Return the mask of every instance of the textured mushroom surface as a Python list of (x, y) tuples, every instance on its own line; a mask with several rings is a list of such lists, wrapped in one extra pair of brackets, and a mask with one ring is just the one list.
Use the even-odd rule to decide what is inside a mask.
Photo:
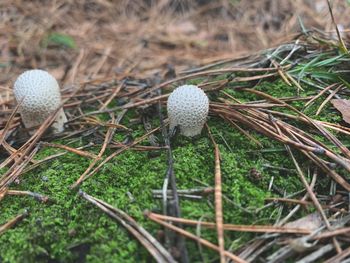
[(200, 134), (204, 124), (208, 115), (209, 105), (209, 101), (207, 96), (201, 89), (194, 85), (184, 85), (175, 89), (170, 95), (168, 99), (167, 105), (167, 109), (170, 122), (170, 132), (172, 133), (175, 127), (179, 125), (181, 134), (188, 137), (192, 137)]
[[(14, 84), (14, 93), (16, 101), (20, 104), (19, 110), (25, 127), (29, 129), (41, 125), (59, 106), (61, 102), (61, 98), (59, 86), (55, 78), (45, 71), (36, 69), (26, 71), (18, 77)], [(55, 133), (63, 131), (63, 126), (67, 119), (62, 108), (60, 109), (55, 121), (51, 126)]]

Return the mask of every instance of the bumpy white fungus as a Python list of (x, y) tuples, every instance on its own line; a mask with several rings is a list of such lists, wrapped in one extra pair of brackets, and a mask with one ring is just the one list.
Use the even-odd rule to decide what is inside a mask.
[[(42, 124), (59, 106), (61, 102), (61, 96), (59, 86), (55, 78), (45, 71), (36, 69), (26, 71), (19, 76), (14, 84), (14, 92), (15, 98), (18, 103), (21, 102), (19, 109), (24, 125), (29, 130)], [(63, 126), (67, 119), (62, 108), (61, 108), (52, 126), (53, 132), (62, 132), (64, 128)]]
[(179, 125), (181, 134), (188, 137), (192, 137), (201, 133), (201, 131), (208, 115), (209, 105), (209, 101), (207, 96), (201, 89), (196, 86), (192, 85), (184, 85), (175, 89), (170, 95), (168, 99), (167, 105), (167, 109), (170, 123), (170, 132), (172, 133), (175, 127)]

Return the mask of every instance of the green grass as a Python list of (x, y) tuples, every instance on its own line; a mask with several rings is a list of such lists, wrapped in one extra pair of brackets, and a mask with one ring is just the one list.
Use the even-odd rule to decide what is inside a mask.
[(70, 36), (62, 33), (56, 32), (52, 32), (47, 35), (44, 38), (41, 43), (41, 45), (45, 48), (47, 48), (49, 46), (57, 46), (61, 48), (74, 49), (78, 46), (77, 45), (74, 39)]

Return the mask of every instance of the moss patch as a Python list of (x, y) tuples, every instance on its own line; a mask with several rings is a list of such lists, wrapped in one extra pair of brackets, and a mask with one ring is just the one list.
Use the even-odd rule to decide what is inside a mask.
[[(98, 209), (79, 197), (76, 192), (69, 189), (70, 185), (76, 181), (89, 165), (90, 160), (68, 153), (23, 175), (19, 185), (12, 184), (11, 189), (26, 190), (50, 196), (50, 203), (41, 203), (29, 197), (7, 196), (1, 203), (0, 223), (4, 223), (24, 209), (28, 209), (30, 214), (20, 223), (0, 236), (0, 262), (147, 262), (150, 258), (146, 250), (120, 226)], [(243, 224), (273, 224), (278, 215), (278, 207), (272, 206), (256, 213), (257, 209), (263, 206), (265, 198), (278, 195), (279, 191), (289, 194), (304, 189), (295, 172), (294, 167), (282, 145), (252, 131), (247, 131), (262, 143), (263, 148), (259, 148), (255, 143), (221, 119), (211, 117), (208, 123), (221, 150), (222, 168), (223, 192), (228, 199), (224, 201), (224, 219), (226, 223)], [(161, 212), (161, 202), (152, 197), (151, 189), (161, 189), (167, 166), (166, 152), (160, 150), (154, 154), (129, 150), (118, 156), (108, 163), (96, 174), (83, 183), (82, 190), (123, 210), (135, 219), (155, 236), (160, 227), (143, 218), (143, 211), (147, 209)], [(187, 189), (214, 185), (214, 149), (205, 130), (201, 136), (192, 140), (177, 136), (172, 143), (178, 189)], [(198, 219), (205, 215), (205, 220), (214, 221), (214, 206), (213, 195), (198, 201), (181, 199), (181, 207), (184, 218)], [(277, 97), (296, 96), (296, 88), (287, 86), (281, 80), (273, 82), (263, 82), (256, 88)], [(235, 232), (225, 232), (226, 246), (236, 248), (255, 235)], [(339, 120), (339, 114), (327, 106), (319, 119), (335, 122)], [(259, 99), (254, 95), (229, 89), (225, 90), (242, 101)], [(195, 242), (187, 241), (191, 256), (191, 262), (201, 261)], [(46, 148), (40, 151), (36, 158), (41, 159), (60, 151)], [(216, 243), (215, 231), (202, 229), (202, 236)], [(133, 125), (132, 138), (138, 137), (145, 132), (141, 125)], [(209, 262), (217, 257), (216, 253), (204, 249), (204, 258)], [(274, 184), (277, 189), (268, 191), (268, 187), (271, 177), (275, 177)], [(122, 124), (128, 126), (128, 119), (136, 113), (129, 113)], [(116, 135), (115, 139), (122, 141), (126, 135), (122, 133)], [(320, 100), (308, 112), (312, 117)], [(302, 156), (297, 155), (299, 161), (307, 167)], [(324, 187), (330, 183), (326, 177), (322, 182)], [(86, 138), (78, 144), (85, 145), (90, 138)], [(303, 96), (315, 91), (311, 87)], [(260, 175), (254, 178), (254, 170)], [(161, 134), (156, 134), (161, 142)], [(238, 207), (244, 207), (249, 213)], [(293, 106), (301, 108), (302, 104)]]

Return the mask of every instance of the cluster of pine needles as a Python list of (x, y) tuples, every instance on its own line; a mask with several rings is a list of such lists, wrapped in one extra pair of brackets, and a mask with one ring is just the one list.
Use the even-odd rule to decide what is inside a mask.
[[(349, 199), (350, 183), (347, 175), (350, 171), (350, 152), (336, 135), (350, 135), (350, 128), (345, 125), (313, 119), (289, 104), (298, 101), (309, 107), (318, 97), (325, 96), (324, 102), (318, 109), (318, 114), (331, 99), (339, 99), (349, 96), (349, 84), (346, 78), (350, 62), (345, 43), (339, 48), (338, 42), (319, 32), (305, 32), (290, 42), (244, 58), (223, 60), (207, 65), (178, 73), (176, 77), (162, 82), (156, 79), (149, 81), (127, 78), (121, 80), (101, 78), (83, 82), (76, 86), (67, 87), (63, 91), (63, 107), (68, 114), (69, 120), (64, 133), (52, 135), (48, 132), (56, 114), (47, 119), (31, 137), (23, 130), (14, 100), (6, 101), (9, 110), (0, 112), (1, 168), (9, 167), (0, 179), (0, 200), (15, 195), (32, 196), (45, 203), (49, 197), (28, 191), (20, 191), (12, 189), (15, 181), (24, 176), (27, 172), (64, 153), (54, 155), (39, 161), (33, 159), (42, 147), (56, 147), (92, 160), (84, 173), (69, 187), (75, 192), (83, 182), (96, 175), (104, 165), (118, 155), (131, 149), (147, 151), (162, 149), (168, 151), (168, 169), (164, 173), (164, 182), (157, 193), (162, 199), (162, 214), (145, 211), (145, 216), (164, 228), (165, 243), (161, 243), (127, 214), (119, 209), (80, 190), (76, 193), (93, 204), (120, 224), (147, 249), (157, 262), (189, 262), (189, 252), (186, 248), (185, 239), (191, 239), (203, 247), (216, 251), (220, 257), (220, 262), (250, 262), (258, 260), (262, 262), (283, 262), (292, 256), (298, 262), (313, 262), (321, 259), (325, 262), (339, 262), (350, 255), (348, 232), (350, 232)], [(172, 156), (171, 139), (167, 131), (167, 120), (164, 114), (164, 108), (169, 91), (178, 85), (199, 78), (203, 81), (198, 85), (209, 94), (215, 94), (215, 99), (210, 102), (210, 114), (230, 124), (250, 140), (260, 143), (246, 131), (253, 130), (283, 144), (305, 189), (297, 195), (273, 198), (269, 204), (276, 202), (286, 202), (295, 205), (288, 214), (272, 225), (238, 225), (223, 221), (223, 215), (220, 158), (220, 151), (207, 125), (207, 135), (211, 138), (215, 160), (215, 186), (202, 190), (215, 195), (215, 222), (203, 222), (181, 217), (181, 190), (177, 189)], [(129, 130), (119, 123), (129, 110), (138, 109), (144, 110), (150, 107), (156, 108), (160, 126), (148, 130), (141, 136), (130, 142), (115, 142), (112, 137), (119, 130)], [(275, 97), (253, 88), (263, 81), (271, 81), (282, 78), (286, 85), (295, 87), (297, 93), (301, 92), (304, 86), (310, 86), (316, 90), (311, 96)], [(83, 147), (77, 148), (51, 142), (57, 139), (77, 138), (98, 133), (104, 137), (97, 155)], [(225, 231), (237, 231), (258, 233), (251, 241), (234, 251), (225, 246), (224, 235)], [(323, 204), (315, 190), (319, 176), (328, 176), (332, 181), (330, 193), (338, 198), (331, 204)], [(203, 228), (213, 228), (217, 233), (217, 245), (186, 230), (199, 225)], [(0, 226), (0, 235), (31, 214), (26, 211)], [(314, 206), (318, 217), (312, 214), (288, 224), (303, 206)], [(229, 90), (253, 94), (260, 100), (242, 102), (230, 94)], [(310, 161), (311, 181), (307, 179), (304, 169), (296, 158), (295, 154), (301, 154)], [(138, 145), (145, 140), (151, 140), (154, 132), (161, 132), (164, 141), (150, 146)], [(103, 113), (108, 114), (110, 119), (102, 121), (95, 116)], [(119, 103), (112, 107), (108, 106), (117, 98)], [(112, 154), (105, 156), (106, 149), (113, 149)], [(322, 137), (327, 143), (320, 141), (314, 134)], [(309, 220), (313, 222), (311, 227), (304, 225)], [(289, 109), (290, 114), (276, 109)], [(186, 194), (199, 194), (194, 191)]]

